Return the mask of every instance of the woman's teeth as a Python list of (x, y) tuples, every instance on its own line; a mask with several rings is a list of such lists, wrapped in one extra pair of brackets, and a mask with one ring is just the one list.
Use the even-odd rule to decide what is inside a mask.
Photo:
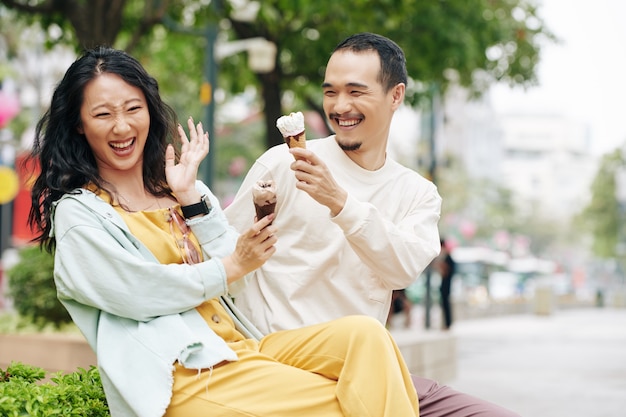
[(128, 147), (132, 144), (134, 139), (133, 139), (128, 140), (128, 141), (120, 143), (111, 143), (110, 146), (117, 149), (123, 149)]

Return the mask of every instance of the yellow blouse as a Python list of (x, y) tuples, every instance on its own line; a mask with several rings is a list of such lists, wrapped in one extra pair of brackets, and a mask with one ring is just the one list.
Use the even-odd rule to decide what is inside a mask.
[[(129, 212), (114, 204), (114, 209), (119, 213), (133, 235), (139, 239), (154, 255), (162, 264), (183, 263), (183, 257), (182, 232), (176, 222), (171, 220), (170, 209), (166, 208), (145, 211)], [(234, 323), (216, 298), (206, 301), (196, 308), (210, 327), (229, 344), (237, 342), (254, 345), (254, 341), (248, 340), (244, 341), (244, 336), (235, 329)], [(198, 240), (193, 233), (189, 233), (189, 241), (195, 246), (202, 257)], [(179, 204), (172, 207), (182, 216)], [(110, 202), (104, 194), (102, 198)]]
[[(183, 240), (183, 231), (173, 219), (169, 208), (131, 212), (124, 210), (119, 204), (114, 204), (110, 194), (102, 190), (97, 190), (95, 186), (87, 186), (102, 199), (112, 205), (125, 222), (132, 234), (136, 237), (148, 248), (161, 264), (182, 263), (184, 250)], [(190, 241), (195, 247), (202, 262), (202, 257), (199, 243), (193, 233), (189, 233), (188, 236)], [(184, 222), (180, 205), (176, 204), (171, 209), (177, 211), (180, 215), (179, 221)]]
[[(118, 206), (114, 206), (115, 210), (119, 213), (129, 228), (132, 234), (148, 247), (148, 248), (162, 264), (183, 263), (183, 254), (184, 248), (181, 242), (183, 238), (183, 234), (176, 222), (171, 219), (170, 209), (166, 208), (162, 208), (154, 210), (133, 212), (128, 212)], [(190, 232), (189, 239), (197, 248), (199, 248), (199, 244), (194, 234)], [(180, 213), (180, 206), (177, 205), (172, 208)]]

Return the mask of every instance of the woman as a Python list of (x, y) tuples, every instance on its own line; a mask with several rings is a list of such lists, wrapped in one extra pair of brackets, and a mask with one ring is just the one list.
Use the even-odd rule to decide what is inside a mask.
[[(276, 226), (270, 225), (273, 215), (260, 220), (241, 235), (229, 226), (214, 194), (196, 177), (199, 164), (208, 152), (208, 136), (200, 125), (188, 119), (189, 139), (181, 126), (176, 126), (174, 112), (160, 99), (157, 82), (130, 56), (119, 50), (100, 48), (89, 51), (72, 64), (55, 91), (49, 109), (38, 124), (32, 157), (39, 161), (42, 170), (34, 183), (29, 221), (39, 232), (37, 239), (43, 247), (55, 253), (55, 280), (58, 296), (98, 356), (98, 365), (112, 416), (322, 416), (418, 416), (418, 400), (407, 369), (391, 336), (375, 319), (354, 316), (306, 328), (274, 333), (261, 338), (231, 303), (228, 294), (246, 274), (262, 265), (274, 252)], [(181, 146), (178, 158), (171, 142), (178, 136)]]

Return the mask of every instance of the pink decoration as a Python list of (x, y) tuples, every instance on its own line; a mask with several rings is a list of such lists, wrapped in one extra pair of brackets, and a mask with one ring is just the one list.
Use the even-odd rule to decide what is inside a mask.
[(7, 93), (0, 89), (0, 128), (2, 128), (12, 119), (19, 113), (20, 109), (20, 104), (18, 99), (15, 95)]
[(473, 222), (469, 220), (465, 220), (461, 222), (460, 227), (460, 232), (463, 237), (464, 238), (468, 240), (469, 240), (474, 237), (477, 228), (474, 222)]
[(459, 242), (457, 238), (453, 236), (450, 236), (445, 238), (444, 243), (445, 248), (450, 252), (452, 252), (455, 248), (459, 246)]
[(236, 157), (234, 158), (233, 158), (228, 168), (229, 175), (233, 177), (237, 177), (241, 176), (244, 172), (245, 168), (246, 170), (247, 163), (246, 159), (243, 157)]
[(494, 237), (495, 244), (498, 250), (507, 250), (509, 247), (511, 238), (507, 230), (499, 230), (495, 232)]

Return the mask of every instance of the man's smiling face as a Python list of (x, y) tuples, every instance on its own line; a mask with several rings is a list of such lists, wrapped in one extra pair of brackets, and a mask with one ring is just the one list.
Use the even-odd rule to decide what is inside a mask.
[(366, 51), (356, 53), (348, 50), (334, 52), (327, 65), (323, 87), (323, 105), (325, 113), (336, 135), (337, 141), (344, 150), (351, 151), (365, 148), (386, 142), (390, 124), (395, 108), (393, 94), (393, 88), (386, 93), (379, 79), (380, 60), (376, 50)]

